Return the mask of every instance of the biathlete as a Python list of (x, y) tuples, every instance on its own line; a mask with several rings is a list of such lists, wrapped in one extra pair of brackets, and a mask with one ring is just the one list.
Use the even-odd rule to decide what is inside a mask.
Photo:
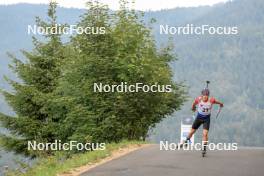
[(188, 143), (193, 135), (200, 126), (202, 123), (203, 125), (203, 142), (204, 146), (202, 150), (203, 150), (203, 157), (206, 152), (206, 146), (208, 139), (208, 134), (210, 126), (210, 122), (211, 110), (214, 104), (218, 104), (221, 108), (224, 106), (222, 102), (218, 101), (213, 97), (209, 97), (210, 93), (209, 89), (208, 88), (209, 81), (207, 81), (207, 87), (202, 90), (201, 95), (195, 99), (192, 105), (192, 111), (195, 112), (196, 110), (196, 105), (197, 107), (197, 114), (195, 119), (192, 125), (192, 128), (188, 135), (187, 139), (183, 142), (186, 143)]

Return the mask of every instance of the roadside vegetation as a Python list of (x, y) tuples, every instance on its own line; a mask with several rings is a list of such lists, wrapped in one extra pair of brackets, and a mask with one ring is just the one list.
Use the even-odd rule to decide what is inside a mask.
[[(14, 54), (8, 53), (13, 62), (10, 67), (18, 77), (18, 82), (6, 77), (6, 81), (13, 87), (12, 91), (0, 90), (7, 102), (14, 112), (14, 116), (0, 113), (1, 126), (6, 129), (7, 133), (0, 133), (0, 144), (3, 149), (35, 159), (39, 162), (32, 168), (25, 168), (27, 175), (53, 175), (59, 172), (63, 172), (68, 169), (92, 162), (110, 155), (113, 150), (136, 142), (119, 142), (124, 140), (129, 141), (145, 141), (150, 129), (174, 112), (180, 109), (185, 100), (185, 89), (183, 85), (174, 81), (170, 63), (176, 59), (173, 50), (173, 46), (169, 45), (158, 49), (150, 28), (142, 20), (144, 14), (130, 8), (127, 0), (120, 0), (120, 9), (113, 12), (105, 5), (93, 0), (87, 2), (87, 10), (79, 19), (77, 26), (82, 29), (89, 27), (92, 31), (78, 33), (68, 36), (63, 35), (56, 31), (58, 25), (62, 30), (70, 24), (59, 24), (56, 11), (57, 5), (54, 1), (50, 3), (46, 21), (36, 17), (36, 25), (44, 30), (43, 34), (32, 37), (32, 42), (34, 47), (32, 51), (21, 50), (25, 59), (17, 58)], [(106, 143), (108, 147), (105, 151), (95, 151), (86, 153), (82, 150), (73, 149), (69, 152), (62, 152), (49, 148), (33, 150), (28, 149), (29, 142), (44, 145), (53, 143), (58, 140), (62, 143), (69, 143), (73, 140), (83, 144), (92, 143)], [(145, 85), (170, 85), (170, 91), (160, 92), (143, 91), (135, 92), (94, 92), (94, 83), (101, 84), (115, 85), (123, 83), (132, 84), (141, 83)], [(68, 42), (63, 42), (66, 37)]]
[(23, 169), (27, 171), (24, 173), (20, 171), (10, 171), (5, 175), (10, 176), (55, 176), (59, 174), (66, 174), (73, 170), (74, 169), (88, 164), (91, 165), (98, 162), (107, 157), (111, 157), (112, 153), (121, 149), (125, 149), (129, 147), (138, 147), (148, 143), (141, 141), (122, 141), (119, 143), (110, 143), (106, 145), (106, 149), (104, 150), (98, 150), (90, 152), (79, 153), (69, 156), (64, 152), (57, 152), (55, 155), (46, 157), (38, 158), (38, 160), (34, 165), (31, 169), (31, 167), (25, 168)]

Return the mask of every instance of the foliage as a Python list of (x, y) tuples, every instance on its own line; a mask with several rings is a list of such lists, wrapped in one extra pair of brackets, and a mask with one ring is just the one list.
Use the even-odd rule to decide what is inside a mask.
[(77, 168), (88, 164), (92, 164), (96, 163), (105, 158), (110, 156), (115, 152), (121, 149), (123, 149), (131, 147), (138, 147), (145, 144), (144, 142), (140, 141), (122, 141), (119, 143), (111, 143), (106, 145), (106, 150), (99, 150), (95, 151), (76, 154), (70, 157), (61, 152), (56, 153), (56, 155), (43, 158), (39, 158), (39, 160), (34, 165), (34, 167), (31, 167), (27, 168), (26, 172), (14, 171), (10, 171), (5, 175), (10, 176), (56, 176), (56, 175), (68, 173), (73, 170)]
[[(49, 34), (44, 36), (46, 41), (42, 42), (33, 37), (34, 50), (30, 52), (22, 50), (23, 55), (28, 59), (25, 63), (10, 54), (9, 55), (13, 60), (13, 65), (11, 65), (12, 70), (16, 73), (21, 80), (20, 82), (14, 81), (7, 78), (7, 80), (14, 90), (13, 92), (2, 90), (3, 95), (16, 114), (15, 118), (1, 113), (0, 118), (3, 126), (9, 130), (10, 134), (1, 134), (1, 144), (5, 149), (28, 155), (35, 156), (35, 152), (31, 152), (27, 150), (27, 141), (48, 142), (53, 142), (56, 138), (56, 129), (58, 124), (58, 120), (49, 114), (46, 109), (52, 94), (58, 83), (58, 79), (60, 76), (60, 65), (65, 57), (64, 48), (59, 35), (51, 35)], [(55, 26), (56, 22), (56, 4), (51, 2), (50, 7), (48, 12), (49, 20), (48, 22), (43, 22), (40, 18), (36, 18), (37, 25), (42, 27), (51, 26), (49, 27)]]
[[(11, 55), (14, 60), (13, 70), (17, 73), (22, 82), (8, 81), (14, 87), (14, 93), (2, 91), (9, 104), (15, 111), (16, 117), (1, 114), (2, 125), (10, 131), (12, 135), (1, 135), (1, 144), (7, 149), (28, 155), (49, 154), (53, 151), (33, 152), (27, 151), (27, 141), (34, 141), (41, 143), (53, 142), (59, 139), (62, 143), (74, 140), (80, 142), (115, 142), (125, 139), (134, 140), (145, 139), (149, 129), (175, 111), (179, 110), (185, 99), (185, 94), (183, 86), (172, 81), (173, 74), (169, 64), (174, 58), (171, 46), (158, 50), (149, 30), (141, 20), (142, 16), (133, 10), (129, 10), (127, 1), (121, 0), (120, 5), (120, 10), (112, 13), (105, 5), (91, 1), (87, 2), (88, 9), (78, 22), (78, 27), (105, 28), (105, 34), (84, 33), (71, 36), (70, 42), (66, 44), (61, 43), (60, 35), (49, 34), (45, 35), (46, 39), (43, 43), (33, 38), (34, 49), (32, 52), (22, 51), (29, 61), (23, 62)], [(124, 93), (116, 92), (98, 93), (93, 90), (93, 83), (100, 83), (114, 85), (125, 81), (129, 84), (141, 83), (149, 85), (155, 84), (166, 85), (172, 85), (172, 92), (155, 93), (151, 92), (128, 92)], [(45, 22), (37, 18), (36, 22), (40, 27), (56, 26), (56, 3), (51, 3), (48, 13), (49, 21)]]
[[(61, 83), (57, 91), (58, 95), (63, 94), (65, 99), (58, 103), (62, 106), (67, 102), (65, 106), (71, 105), (70, 109), (67, 113), (62, 130), (68, 140), (97, 141), (118, 141), (122, 139), (135, 139), (146, 138), (148, 130), (168, 115), (178, 109), (185, 99), (182, 85), (176, 84), (172, 81), (172, 74), (169, 63), (174, 57), (171, 53), (171, 47), (158, 51), (149, 30), (139, 19), (139, 14), (132, 10), (128, 10), (126, 1), (121, 1), (120, 10), (111, 14), (106, 7), (98, 3), (89, 3), (88, 12), (83, 15), (81, 20), (78, 25), (82, 27), (90, 26), (97, 27), (104, 27), (106, 32), (102, 35), (84, 34), (77, 35), (72, 37), (72, 51), (74, 54), (68, 58), (65, 67), (65, 73), (60, 83)], [(153, 84), (159, 84), (164, 85), (169, 84), (173, 86), (173, 92), (169, 93), (148, 93), (140, 92), (136, 93), (130, 92), (123, 93), (117, 92), (108, 92), (106, 93), (94, 92), (93, 87), (93, 83), (100, 83), (114, 85), (122, 82), (126, 82), (129, 84), (142, 83), (150, 85)]]

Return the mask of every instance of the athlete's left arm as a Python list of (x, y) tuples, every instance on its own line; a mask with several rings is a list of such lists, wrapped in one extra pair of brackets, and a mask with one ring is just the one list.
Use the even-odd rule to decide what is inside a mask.
[(222, 107), (225, 105), (223, 103), (219, 101), (214, 98), (212, 98), (211, 102), (214, 104), (219, 104), (221, 108)]

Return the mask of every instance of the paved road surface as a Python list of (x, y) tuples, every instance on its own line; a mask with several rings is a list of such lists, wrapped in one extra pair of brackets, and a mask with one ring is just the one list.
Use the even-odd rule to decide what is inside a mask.
[(201, 151), (159, 151), (159, 145), (153, 145), (133, 152), (120, 158), (116, 159), (92, 169), (80, 176), (260, 176), (264, 175), (264, 149), (253, 149), (246, 148), (235, 151), (209, 151), (206, 158), (201, 157)]

